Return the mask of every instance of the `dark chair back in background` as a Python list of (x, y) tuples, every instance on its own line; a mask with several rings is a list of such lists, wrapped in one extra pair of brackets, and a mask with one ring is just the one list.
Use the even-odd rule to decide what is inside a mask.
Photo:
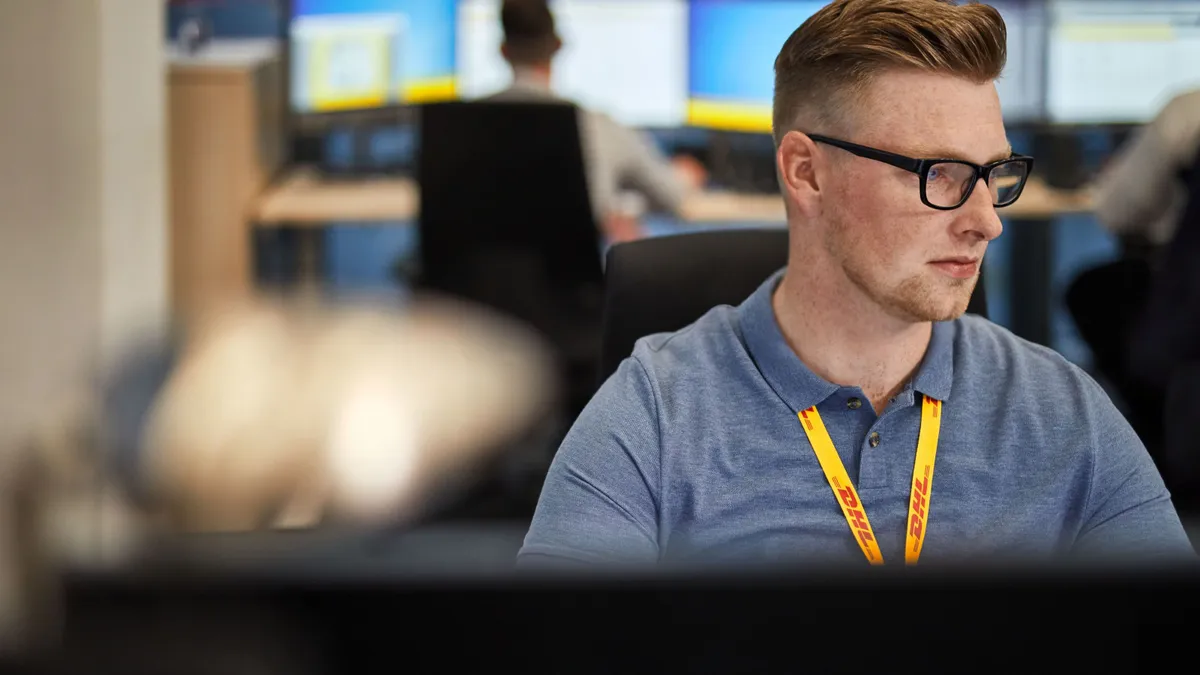
[(1057, 189), (1072, 190), (1082, 188), (1091, 178), (1085, 158), (1084, 143), (1077, 128), (1048, 125), (1033, 130), (1032, 154), (1038, 158), (1038, 173), (1049, 186)]
[(1153, 270), (1145, 311), (1135, 324), (1129, 346), (1129, 370), (1138, 377), (1140, 385), (1150, 393), (1150, 404), (1159, 404), (1158, 420), (1162, 425), (1162, 452), (1159, 467), (1180, 509), (1192, 513), (1200, 510), (1200, 446), (1191, 424), (1200, 410), (1200, 265), (1196, 265), (1200, 257), (1200, 156), (1199, 152), (1190, 169), (1180, 172), (1187, 180), (1188, 198), (1174, 236), (1161, 253), (1160, 266)]
[(514, 283), (537, 284), (537, 288), (521, 288), (535, 295), (560, 294), (567, 289), (600, 288), (603, 278), (599, 249), (600, 241), (588, 195), (575, 107), (568, 104), (469, 102), (429, 104), (421, 108), (418, 171), (420, 190), (420, 287), (489, 299), (536, 323), (545, 304), (529, 294), (509, 298), (501, 292)]
[[(716, 305), (739, 305), (773, 273), (787, 265), (788, 234), (785, 228), (719, 230), (653, 238), (614, 245), (607, 254), (603, 338), (599, 379), (603, 383), (632, 352), (638, 338), (656, 333), (676, 331), (694, 322)], [(970, 302), (969, 311), (987, 317), (986, 299), (981, 279)]]
[(489, 306), (525, 322), (544, 334), (557, 351), (564, 368), (568, 416), (594, 393), (594, 374), (598, 357), (603, 280), (600, 238), (590, 202), (580, 140), (577, 107), (568, 103), (450, 102), (424, 105), (420, 112), (417, 169), (420, 192), (419, 257), (415, 289), (447, 294)]

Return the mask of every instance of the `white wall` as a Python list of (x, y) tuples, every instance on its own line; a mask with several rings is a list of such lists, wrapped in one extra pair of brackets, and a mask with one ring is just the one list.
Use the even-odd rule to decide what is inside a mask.
[(162, 0), (0, 0), (0, 448), (15, 438), (47, 404), (50, 397), (97, 362), (135, 322), (161, 321), (167, 309), (165, 86)]
[(164, 0), (100, 0), (100, 144), (102, 279), (100, 340), (101, 355), (111, 355), (128, 332), (165, 321), (169, 305), (168, 172), (166, 94), (166, 58), (163, 39)]

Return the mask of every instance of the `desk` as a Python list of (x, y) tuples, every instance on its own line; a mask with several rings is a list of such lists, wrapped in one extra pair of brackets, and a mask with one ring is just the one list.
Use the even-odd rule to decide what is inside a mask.
[[(255, 205), (254, 218), (259, 228), (295, 227), (302, 232), (301, 267), (310, 275), (317, 264), (317, 235), (329, 222), (408, 224), (419, 214), (419, 190), (413, 179), (394, 177), (354, 179), (324, 179), (313, 168), (302, 167), (289, 174), (262, 195)], [(1036, 343), (1048, 345), (1051, 337), (1051, 271), (1053, 256), (1052, 232), (1046, 222), (1060, 215), (1091, 212), (1093, 201), (1089, 190), (1066, 191), (1054, 189), (1033, 177), (1016, 203), (998, 211), (1007, 222), (1006, 234), (1020, 261), (1021, 272), (1012, 274), (1011, 297), (1021, 301), (1013, 303), (1012, 331)], [(782, 226), (786, 220), (782, 199), (775, 195), (755, 195), (713, 191), (695, 194), (688, 198), (682, 208), (684, 223), (697, 225), (734, 223), (765, 226)]]
[[(393, 223), (414, 220), (419, 212), (419, 191), (415, 182), (408, 178), (389, 177), (354, 179), (325, 179), (311, 168), (303, 167), (290, 173), (260, 197), (255, 207), (255, 218), (259, 227), (323, 227), (330, 222)], [(783, 201), (778, 195), (752, 195), (728, 192), (704, 192), (690, 196), (683, 205), (683, 220), (692, 223), (719, 222), (761, 222), (765, 224), (779, 224), (785, 221)], [(1091, 196), (1085, 191), (1068, 192), (1051, 188), (1035, 178), (1030, 181), (1018, 202), (1000, 211), (1004, 218), (1027, 220), (1043, 220), (1070, 213), (1091, 211)]]
[(321, 177), (314, 169), (303, 167), (291, 172), (262, 194), (255, 205), (254, 216), (258, 227), (289, 227), (322, 228), (332, 222), (391, 223), (411, 221), (417, 216), (419, 209), (419, 195), (416, 183), (408, 178), (389, 177), (352, 179), (332, 179)]

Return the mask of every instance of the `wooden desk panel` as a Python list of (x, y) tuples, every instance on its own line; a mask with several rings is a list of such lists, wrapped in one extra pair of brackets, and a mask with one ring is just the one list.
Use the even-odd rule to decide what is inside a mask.
[(405, 178), (324, 179), (311, 169), (303, 168), (293, 172), (261, 195), (256, 206), (256, 220), (259, 227), (275, 227), (284, 225), (322, 227), (331, 221), (380, 222), (414, 220), (419, 210), (419, 192), (415, 181)]
[(245, 296), (253, 290), (253, 259), (249, 237), (255, 201), (284, 162), (283, 126), (285, 105), (282, 83), (286, 76), (277, 43), (269, 40), (217, 40), (198, 55), (185, 55), (171, 48), (168, 75), (169, 145), (171, 184), (171, 264), (173, 313), (185, 323), (219, 303)]
[[(259, 227), (296, 226), (321, 227), (332, 221), (373, 223), (413, 220), (419, 212), (419, 191), (415, 182), (408, 178), (324, 179), (311, 169), (301, 168), (261, 195), (256, 208), (256, 219)], [(704, 192), (689, 197), (683, 207), (683, 220), (693, 223), (759, 222), (777, 224), (786, 220), (782, 198), (777, 195), (751, 195), (728, 192)], [(1029, 220), (1051, 218), (1062, 214), (1089, 212), (1092, 207), (1091, 194), (1084, 190), (1069, 192), (1054, 190), (1033, 178), (1016, 204), (999, 211), (1003, 217)]]

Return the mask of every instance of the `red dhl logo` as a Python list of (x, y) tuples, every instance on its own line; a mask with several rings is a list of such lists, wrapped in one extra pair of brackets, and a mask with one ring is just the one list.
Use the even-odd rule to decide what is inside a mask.
[(874, 540), (865, 516), (864, 512), (860, 507), (858, 497), (850, 486), (837, 488), (838, 495), (848, 514), (848, 520), (857, 537), (865, 546)]
[(930, 404), (931, 408), (931, 415), (934, 419), (938, 418), (940, 414), (941, 402), (928, 396), (924, 397), (926, 403)]
[(813, 430), (814, 428), (812, 422), (809, 418), (808, 414), (809, 410), (815, 410), (815, 408), (810, 408), (800, 412), (801, 417), (808, 430)]
[(928, 475), (929, 467), (926, 467), (925, 477), (916, 480), (912, 496), (911, 512), (909, 533), (914, 539), (914, 552), (919, 546), (919, 541), (925, 525), (927, 512), (929, 480)]

